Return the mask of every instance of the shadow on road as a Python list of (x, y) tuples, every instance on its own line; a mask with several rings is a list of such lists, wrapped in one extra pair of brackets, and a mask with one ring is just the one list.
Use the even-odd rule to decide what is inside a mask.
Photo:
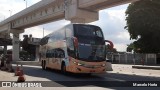
[[(147, 81), (160, 81), (160, 78), (152, 77), (143, 76), (131, 75), (115, 73), (108, 73), (101, 75), (96, 74), (89, 76), (83, 75), (71, 74), (63, 75), (60, 71), (52, 70), (45, 70), (47, 71), (40, 69), (42, 68), (24, 66), (23, 68), (24, 70), (24, 74), (30, 76), (42, 78), (46, 78), (46, 80), (49, 80), (55, 82), (61, 86), (72, 87), (87, 87), (85, 86), (94, 87), (121, 87), (132, 86), (133, 84), (134, 83), (128, 83), (132, 81), (134, 82)], [(60, 87), (54, 83), (53, 82), (53, 87)], [(46, 81), (44, 80), (42, 79), (42, 81)], [(41, 81), (40, 79), (39, 81)]]

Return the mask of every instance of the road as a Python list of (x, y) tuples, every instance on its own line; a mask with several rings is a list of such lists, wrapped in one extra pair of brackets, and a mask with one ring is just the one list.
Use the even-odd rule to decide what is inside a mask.
[[(113, 71), (110, 71), (104, 74), (93, 74), (92, 76), (78, 75), (73, 74), (65, 75), (57, 71), (53, 70), (45, 70), (47, 71), (42, 70), (40, 66), (24, 66), (23, 68), (25, 75), (26, 81), (41, 81), (39, 82), (46, 81), (51, 81), (50, 84), (47, 84), (51, 87), (89, 87), (93, 87), (95, 88), (90, 90), (93, 90), (98, 87), (99, 87), (102, 89), (118, 89), (112, 86), (113, 83), (118, 82), (119, 85), (117, 87), (120, 85), (125, 86), (123, 85), (124, 83), (122, 82), (129, 81), (160, 81), (160, 71), (158, 70), (152, 70), (136, 69), (132, 69), (131, 65), (123, 65), (113, 64)], [(18, 77), (14, 76), (14, 73), (11, 73), (0, 71), (0, 81), (16, 81)], [(106, 85), (111, 85), (111, 87), (107, 88), (109, 87)], [(8, 89), (4, 89), (2, 90), (6, 90)]]

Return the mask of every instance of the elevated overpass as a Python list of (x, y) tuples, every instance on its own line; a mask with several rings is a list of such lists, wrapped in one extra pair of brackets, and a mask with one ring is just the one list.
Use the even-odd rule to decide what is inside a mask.
[(43, 24), (55, 21), (62, 19), (68, 20), (72, 22), (73, 23), (87, 23), (95, 21), (99, 19), (99, 16), (98, 11), (101, 10), (112, 7), (120, 5), (137, 1), (138, 0), (42, 0), (34, 5), (16, 14), (1, 22), (0, 23), (0, 38), (8, 38), (11, 32), (12, 34), (13, 32), (13, 42), (12, 40), (13, 46), (13, 60), (15, 60), (15, 61), (19, 59), (19, 34), (24, 32), (24, 29), (27, 28), (42, 24)]

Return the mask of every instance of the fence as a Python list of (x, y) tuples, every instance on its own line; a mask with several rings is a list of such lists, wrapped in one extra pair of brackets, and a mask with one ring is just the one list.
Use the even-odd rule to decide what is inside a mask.
[(123, 54), (111, 54), (107, 55), (108, 59), (109, 59), (113, 62), (111, 63), (127, 64), (143, 64), (143, 63), (148, 65), (157, 64), (156, 60), (157, 62), (156, 58), (157, 60), (156, 55), (157, 54), (139, 54), (135, 53), (137, 54), (125, 53)]

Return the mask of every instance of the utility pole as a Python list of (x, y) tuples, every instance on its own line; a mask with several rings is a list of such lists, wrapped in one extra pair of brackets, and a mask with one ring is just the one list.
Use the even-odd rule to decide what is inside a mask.
[(10, 10), (9, 9), (10, 15), (11, 16), (12, 15), (12, 11)]
[(27, 0), (23, 0), (26, 2), (26, 9), (27, 7)]

